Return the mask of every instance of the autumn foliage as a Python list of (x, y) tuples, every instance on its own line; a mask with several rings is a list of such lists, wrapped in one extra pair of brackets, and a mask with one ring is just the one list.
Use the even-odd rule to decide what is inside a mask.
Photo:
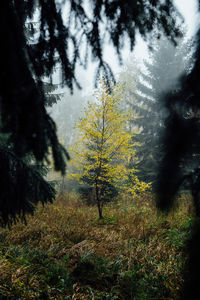
[(76, 167), (76, 171), (72, 176), (82, 183), (86, 183), (94, 189), (95, 198), (98, 208), (100, 218), (102, 218), (102, 207), (104, 203), (105, 196), (112, 198), (111, 192), (113, 187), (121, 190), (125, 190), (132, 194), (144, 192), (150, 185), (139, 181), (136, 175), (136, 170), (128, 167), (130, 159), (132, 160), (136, 159), (135, 155), (134, 144), (132, 140), (132, 135), (128, 130), (129, 113), (123, 113), (120, 109), (122, 89), (118, 86), (114, 86), (110, 92), (105, 84), (102, 80), (100, 89), (95, 94), (96, 101), (92, 103), (88, 103), (83, 116), (75, 127), (79, 130), (79, 135), (77, 143), (71, 148), (72, 164)]

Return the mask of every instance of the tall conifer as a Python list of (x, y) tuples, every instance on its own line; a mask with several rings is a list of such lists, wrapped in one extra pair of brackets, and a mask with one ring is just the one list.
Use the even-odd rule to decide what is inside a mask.
[[(161, 39), (157, 40), (153, 43), (153, 50), (150, 54), (149, 59), (144, 61), (144, 68), (139, 68), (136, 64), (135, 74), (135, 81), (133, 74), (129, 74), (134, 82), (127, 84), (125, 89), (129, 89), (129, 92), (125, 91), (125, 100), (132, 111), (136, 112), (136, 116), (132, 122), (133, 125), (139, 129), (137, 134), (135, 134), (134, 139), (137, 143), (137, 150), (138, 162), (137, 160), (138, 175), (140, 179), (146, 182), (151, 182), (155, 183), (159, 165), (162, 155), (160, 139), (164, 125), (164, 117), (166, 112), (163, 105), (163, 94), (169, 91), (176, 91), (179, 77), (187, 70), (187, 63), (190, 57), (189, 54), (189, 42), (184, 42), (181, 40), (178, 47), (176, 47), (165, 38), (163, 36)], [(131, 67), (134, 68), (135, 64)]]
[[(6, 134), (8, 139), (8, 148), (2, 148), (0, 158), (1, 174), (0, 183), (1, 187), (0, 194), (0, 211), (2, 222), (6, 224), (18, 215), (23, 215), (27, 212), (32, 212), (33, 208), (28, 201), (33, 204), (41, 200), (47, 201), (53, 198), (53, 193), (47, 193), (47, 185), (36, 185), (37, 174), (31, 172), (24, 165), (25, 160), (28, 168), (32, 166), (27, 162), (26, 157), (32, 156), (37, 163), (42, 164), (47, 159), (49, 150), (52, 152), (55, 170), (65, 173), (66, 167), (67, 152), (58, 141), (55, 123), (49, 115), (46, 108), (47, 99), (45, 95), (45, 88), (42, 81), (44, 77), (50, 77), (59, 62), (62, 72), (63, 82), (72, 92), (74, 84), (79, 85), (76, 79), (75, 68), (78, 63), (84, 65), (87, 60), (88, 49), (91, 50), (92, 57), (98, 61), (97, 78), (102, 71), (108, 80), (114, 77), (110, 68), (103, 58), (104, 46), (104, 35), (101, 24), (104, 19), (106, 31), (119, 56), (123, 45), (123, 36), (128, 36), (132, 49), (135, 42), (135, 33), (137, 29), (145, 37), (154, 29), (156, 22), (174, 41), (178, 33), (175, 23), (175, 16), (176, 10), (170, 1), (166, 0), (161, 3), (154, 1), (143, 1), (139, 2), (131, 1), (89, 1), (91, 15), (87, 13), (88, 6), (84, 6), (84, 1), (74, 0), (67, 1), (69, 14), (68, 22), (63, 20), (62, 13), (63, 3), (53, 0), (1, 0), (0, 5), (0, 34), (1, 38), (0, 59), (0, 105), (1, 135)], [(31, 44), (27, 35), (27, 22), (32, 21), (37, 14), (39, 30)], [(84, 56), (81, 41), (85, 41), (86, 51)], [(32, 179), (36, 189), (30, 189)], [(35, 197), (28, 196), (29, 192)], [(14, 194), (18, 195), (15, 200)]]

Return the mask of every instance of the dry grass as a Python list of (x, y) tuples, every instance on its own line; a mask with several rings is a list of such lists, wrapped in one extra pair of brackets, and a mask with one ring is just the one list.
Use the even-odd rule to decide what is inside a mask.
[(104, 220), (98, 220), (96, 207), (89, 207), (83, 204), (75, 194), (58, 196), (58, 198), (53, 205), (39, 206), (34, 216), (27, 219), (28, 225), (20, 223), (13, 225), (12, 230), (1, 229), (0, 234), (1, 247), (0, 264), (0, 295), (14, 297), (22, 299), (91, 299), (177, 299), (183, 282), (182, 273), (182, 267), (185, 259), (184, 250), (184, 240), (189, 234), (190, 219), (188, 215), (191, 209), (187, 198), (182, 196), (182, 202), (177, 210), (168, 216), (159, 216), (149, 195), (144, 199), (128, 199), (124, 196), (116, 203), (110, 204), (104, 207)]

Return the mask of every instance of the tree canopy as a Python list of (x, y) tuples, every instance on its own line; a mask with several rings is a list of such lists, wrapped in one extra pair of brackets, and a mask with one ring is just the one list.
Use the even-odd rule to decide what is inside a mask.
[[(87, 61), (87, 54), (91, 53), (92, 58), (98, 60), (97, 78), (102, 70), (107, 80), (113, 78), (112, 72), (103, 58), (105, 32), (117, 51), (119, 58), (124, 38), (129, 38), (131, 50), (134, 46), (136, 32), (139, 31), (142, 36), (147, 38), (148, 33), (153, 33), (156, 26), (161, 29), (174, 41), (179, 32), (176, 22), (177, 12), (171, 1), (165, 0), (161, 2), (155, 1), (125, 1), (120, 0), (100, 1), (89, 1), (85, 4), (79, 0), (73, 0), (61, 2), (54, 0), (15, 0), (9, 1), (3, 0), (0, 5), (1, 56), (0, 85), (0, 114), (2, 139), (4, 134), (8, 135), (7, 147), (12, 144), (12, 156), (5, 151), (1, 151), (0, 162), (2, 174), (8, 174), (8, 185), (12, 186), (12, 178), (16, 178), (21, 164), (16, 163), (16, 159), (23, 161), (25, 156), (31, 155), (36, 162), (43, 163), (48, 157), (48, 151), (52, 151), (55, 170), (65, 173), (66, 161), (69, 157), (67, 152), (59, 142), (56, 133), (56, 125), (47, 112), (46, 104), (45, 87), (43, 83), (44, 76), (49, 77), (59, 62), (63, 76), (63, 81), (72, 91), (74, 84), (79, 85), (76, 79), (76, 64), (86, 65)], [(6, 191), (3, 179), (1, 177), (1, 214), (6, 223), (6, 216), (10, 215), (10, 206), (16, 207), (12, 210), (11, 219), (20, 213), (18, 207), (23, 215), (30, 210), (27, 205), (27, 200), (24, 196), (25, 185), (20, 184), (19, 191), (19, 198), (23, 205), (15, 205), (10, 194), (6, 196), (13, 201), (5, 200)], [(67, 20), (63, 20), (62, 9), (65, 3), (69, 12)], [(46, 190), (38, 183), (37, 187), (42, 195)], [(16, 166), (11, 174), (8, 167), (10, 163)], [(35, 17), (37, 17), (37, 33), (34, 29)], [(15, 190), (19, 182), (15, 181)], [(84, 44), (86, 49), (85, 54), (83, 50)], [(29, 181), (29, 187), (33, 184)], [(53, 199), (53, 194), (49, 197)]]
[[(1, 172), (0, 210), (5, 224), (8, 220), (7, 215), (13, 218), (18, 214), (29, 212), (31, 206), (27, 206), (24, 190), (27, 186), (15, 180), (15, 189), (18, 189), (18, 200), (25, 205), (21, 205), (7, 192), (8, 186), (12, 187), (12, 179), (29, 171), (23, 168), (22, 162), (28, 154), (32, 155), (37, 162), (42, 162), (47, 158), (49, 149), (52, 149), (55, 169), (64, 173), (66, 166), (65, 158), (69, 158), (67, 153), (58, 141), (55, 124), (47, 112), (46, 107), (46, 100), (42, 78), (51, 75), (54, 68), (59, 61), (63, 75), (63, 82), (72, 90), (74, 84), (78, 85), (76, 78), (76, 65), (79, 63), (86, 64), (88, 51), (98, 61), (97, 78), (102, 70), (105, 74), (105, 78), (109, 79), (113, 77), (110, 68), (103, 58), (103, 48), (105, 33), (118, 53), (119, 59), (125, 37), (129, 39), (131, 50), (134, 46), (137, 31), (146, 39), (149, 33), (153, 34), (156, 27), (161, 30), (174, 41), (179, 33), (179, 25), (176, 21), (178, 13), (172, 0), (157, 1), (153, 0), (129, 1), (119, 0), (88, 0), (86, 8), (81, 0), (58, 1), (54, 0), (1, 0), (0, 5), (0, 31), (1, 35), (0, 76), (0, 109), (1, 135), (8, 135), (7, 150), (12, 144), (12, 152), (4, 151), (2, 147), (0, 158)], [(179, 91), (167, 95), (165, 99), (168, 115), (164, 137), (165, 153), (160, 172), (160, 177), (158, 206), (165, 210), (171, 206), (173, 197), (176, 193), (182, 179), (182, 159), (187, 155), (197, 154), (200, 144), (199, 134), (200, 130), (199, 125), (200, 87), (199, 83), (200, 73), (200, 29), (196, 35), (196, 49), (194, 63), (189, 73), (182, 78)], [(200, 215), (199, 205), (200, 173), (198, 164), (191, 176), (191, 188), (193, 193), (197, 216)], [(199, 235), (199, 226), (198, 231), (194, 238), (193, 249), (195, 255), (191, 255), (191, 262), (195, 268), (195, 275), (190, 277), (194, 285), (200, 268), (200, 261), (196, 253), (200, 247), (198, 242), (195, 244)], [(26, 33), (27, 25), (31, 27), (31, 22), (37, 9), (39, 32), (33, 43), (29, 42)], [(69, 14), (67, 22), (62, 19), (62, 4), (67, 2)], [(46, 191), (45, 186), (36, 184), (36, 188), (40, 189), (40, 195)], [(82, 48), (82, 40), (85, 44), (86, 51), (84, 56)], [(7, 175), (7, 185), (4, 184), (4, 179)], [(14, 204), (13, 212), (8, 208)], [(8, 172), (13, 164), (12, 172)], [(186, 117), (190, 111), (190, 118)], [(190, 296), (194, 290), (192, 286)], [(28, 189), (29, 194), (33, 191)], [(44, 196), (47, 202), (48, 197)]]
[(138, 143), (137, 148), (137, 156), (138, 158), (137, 167), (139, 171), (138, 175), (139, 179), (147, 182), (151, 182), (155, 185), (157, 177), (158, 167), (162, 156), (160, 139), (164, 125), (164, 118), (167, 110), (163, 106), (162, 96), (165, 92), (173, 91), (178, 88), (178, 78), (187, 71), (191, 57), (191, 41), (182, 38), (178, 40), (178, 45), (175, 47), (167, 38), (162, 36), (160, 39), (156, 39), (152, 42), (153, 48), (149, 55), (148, 59), (144, 59), (142, 66), (140, 66), (135, 62), (134, 64), (132, 56), (132, 66), (129, 61), (126, 64), (125, 72), (121, 73), (120, 81), (124, 82), (125, 87), (124, 89), (123, 98), (126, 105), (132, 112), (133, 117), (130, 121), (132, 125), (139, 129), (133, 139)]

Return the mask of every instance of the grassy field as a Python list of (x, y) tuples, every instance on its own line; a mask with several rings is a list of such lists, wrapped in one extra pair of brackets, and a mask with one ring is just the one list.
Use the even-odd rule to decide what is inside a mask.
[(98, 220), (96, 207), (90, 207), (83, 204), (76, 194), (67, 194), (58, 197), (54, 204), (43, 207), (38, 207), (35, 215), (27, 218), (28, 225), (26, 226), (19, 222), (10, 229), (0, 229), (0, 299), (71, 299), (75, 300), (88, 299), (107, 299), (111, 300), (124, 299), (178, 299), (179, 292), (183, 283), (182, 275), (184, 262), (186, 258), (184, 251), (186, 241), (190, 233), (192, 217), (188, 197), (182, 197), (178, 209), (167, 216), (158, 215), (150, 195), (142, 199), (128, 199), (124, 195), (115, 202), (104, 207), (104, 220)]

